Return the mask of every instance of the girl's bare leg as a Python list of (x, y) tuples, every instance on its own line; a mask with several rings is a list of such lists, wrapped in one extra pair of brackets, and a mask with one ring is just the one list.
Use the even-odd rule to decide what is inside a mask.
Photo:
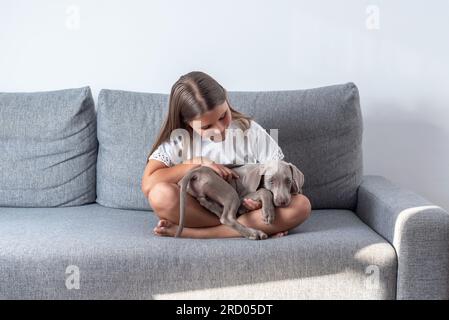
[[(156, 184), (152, 189), (149, 194), (148, 200), (157, 216), (161, 219), (167, 220), (175, 224), (179, 224), (179, 214), (180, 188), (177, 184), (162, 182)], [(184, 222), (185, 227), (206, 227), (221, 225), (219, 218), (214, 214), (199, 204), (199, 202), (189, 194), (186, 194), (186, 199), (185, 218)]]

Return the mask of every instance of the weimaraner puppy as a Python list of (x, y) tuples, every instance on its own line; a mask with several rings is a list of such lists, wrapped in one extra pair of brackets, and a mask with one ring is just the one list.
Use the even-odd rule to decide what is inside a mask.
[(220, 222), (233, 228), (247, 238), (255, 240), (265, 239), (269, 236), (262, 231), (247, 227), (237, 222), (237, 216), (249, 211), (242, 203), (244, 198), (248, 198), (262, 202), (262, 217), (266, 224), (271, 224), (275, 217), (275, 211), (274, 206), (278, 207), (289, 206), (291, 199), (291, 194), (301, 193), (304, 182), (304, 174), (294, 165), (281, 160), (275, 160), (262, 164), (251, 164), (241, 165), (231, 164), (226, 166), (236, 172), (239, 177), (228, 182), (221, 177), (211, 168), (202, 166), (190, 170), (178, 183), (180, 187), (180, 214), (179, 227), (174, 237), (180, 237), (184, 224), (186, 192), (197, 199), (199, 203), (220, 218)]

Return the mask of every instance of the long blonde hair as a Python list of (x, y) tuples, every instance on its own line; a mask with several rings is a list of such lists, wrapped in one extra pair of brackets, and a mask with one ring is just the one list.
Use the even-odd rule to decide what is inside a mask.
[(241, 113), (232, 108), (229, 102), (226, 90), (214, 79), (206, 73), (198, 71), (193, 71), (181, 76), (172, 87), (169, 99), (169, 108), (167, 116), (155, 141), (147, 157), (147, 162), (150, 155), (164, 142), (169, 140), (172, 131), (179, 128), (186, 129), (190, 134), (193, 138), (192, 129), (187, 123), (227, 101), (231, 112), (232, 120), (244, 131), (250, 127), (250, 121), (252, 117)]

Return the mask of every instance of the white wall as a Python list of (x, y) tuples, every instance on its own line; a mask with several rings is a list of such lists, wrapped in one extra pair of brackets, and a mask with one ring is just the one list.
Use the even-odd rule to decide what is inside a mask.
[(28, 91), (49, 90), (90, 85), (95, 97), (101, 88), (168, 93), (172, 84), (181, 74), (194, 70), (205, 70), (229, 90), (275, 90), (307, 88), (352, 81), (359, 87), (364, 118), (364, 153), (365, 173), (384, 175), (398, 184), (421, 194), (437, 204), (449, 209), (449, 62), (449, 0), (422, 1), (340, 0), (317, 1), (287, 0), (258, 1), (232, 0), (221, 1), (179, 0), (142, 1), (42, 0), (38, 1), (0, 0), (0, 91)]

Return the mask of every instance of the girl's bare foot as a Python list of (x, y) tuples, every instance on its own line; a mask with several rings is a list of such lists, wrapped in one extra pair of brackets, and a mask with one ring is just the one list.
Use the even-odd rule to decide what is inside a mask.
[(269, 238), (277, 238), (285, 236), (288, 234), (288, 230), (284, 231), (271, 235)]
[(153, 233), (159, 236), (169, 236), (173, 237), (176, 233), (178, 226), (178, 225), (171, 222), (169, 220), (161, 219), (153, 230)]

